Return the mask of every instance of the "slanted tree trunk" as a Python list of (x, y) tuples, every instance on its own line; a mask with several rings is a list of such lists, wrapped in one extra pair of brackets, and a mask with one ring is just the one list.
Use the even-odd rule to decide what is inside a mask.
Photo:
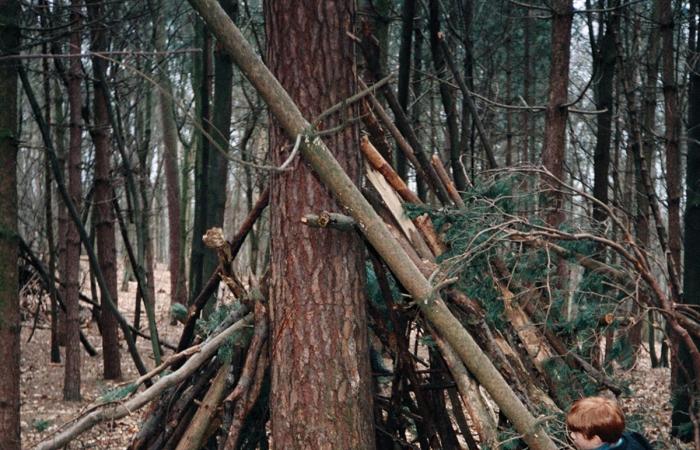
[[(78, 229), (75, 223), (70, 222), (67, 227), (66, 242), (65, 294), (66, 312), (66, 356), (63, 395), (65, 401), (79, 401), (81, 397), (81, 385), (79, 327), (79, 263), (81, 244)], [(71, 57), (68, 75), (68, 96), (70, 116), (69, 133), (68, 176), (69, 180), (68, 192), (75, 205), (80, 205), (82, 199), (81, 172), (82, 121), (81, 116), (82, 101), (81, 88), (81, 63), (79, 57)], [(70, 14), (71, 29), (69, 49), (69, 53), (80, 53), (81, 43), (80, 30), (83, 16), (82, 3), (78, 0), (72, 0)]]
[[(686, 180), (687, 186), (684, 222), (684, 272), (683, 277), (684, 289), (683, 302), (694, 307), (700, 306), (700, 261), (697, 256), (700, 252), (700, 60), (696, 53), (700, 47), (700, 36), (690, 33), (689, 48), (691, 57), (688, 83), (687, 150)], [(672, 434), (686, 441), (690, 441), (693, 437), (691, 432), (693, 421), (697, 421), (700, 407), (698, 403), (699, 393), (693, 388), (697, 374), (693, 369), (693, 365), (687, 347), (680, 343), (677, 358), (672, 359), (673, 375), (672, 381), (673, 393)], [(693, 0), (691, 11), (695, 12), (690, 16), (691, 26), (699, 24), (700, 1)]]
[[(184, 255), (181, 249), (180, 196), (178, 158), (178, 142), (177, 127), (173, 105), (173, 94), (166, 63), (164, 57), (159, 67), (157, 79), (160, 85), (158, 100), (158, 104), (163, 137), (164, 155), (164, 166), (168, 212), (168, 224), (169, 236), (168, 240), (171, 299), (170, 304), (179, 303), (184, 305), (188, 302), (185, 284)], [(155, 10), (157, 14), (157, 22), (155, 26), (155, 45), (157, 51), (166, 51), (165, 11), (162, 0), (157, 0), (155, 4)]]
[[(112, 189), (110, 176), (111, 162), (111, 134), (109, 130), (108, 100), (106, 91), (107, 87), (102, 83), (105, 78), (105, 62), (103, 58), (95, 56), (92, 60), (94, 79), (94, 97), (93, 101), (94, 117), (94, 126), (92, 134), (95, 150), (95, 208), (97, 249), (101, 271), (104, 276), (111, 299), (118, 305), (116, 253), (114, 218), (112, 206)], [(105, 303), (105, 295), (100, 295), (102, 306), (100, 313), (100, 318), (103, 352), (103, 374), (105, 379), (117, 379), (122, 377), (120, 358), (118, 324), (114, 315)], [(100, 0), (89, 0), (88, 5), (88, 12), (91, 22), (91, 47), (94, 52), (106, 51), (108, 47), (102, 7)]]
[[(18, 239), (17, 176), (18, 126), (17, 101), (17, 59), (0, 59), (0, 102), (3, 106), (0, 110), (0, 167), (4, 168), (0, 181), (0, 261), (0, 358), (3, 368), (3, 375), (0, 379), (0, 447), (4, 450), (20, 450), (20, 331), (18, 271)], [(20, 30), (18, 25), (20, 10), (19, 1), (0, 0), (0, 56), (19, 53)]]
[[(339, 207), (308, 167), (297, 160), (292, 163), (291, 170), (274, 176), (271, 185), (271, 356), (272, 366), (271, 405), (272, 440), (277, 449), (329, 449), (374, 448), (372, 405), (364, 292), (364, 272), (362, 243), (355, 234), (335, 230), (306, 227), (298, 220), (305, 214), (324, 210), (338, 211)], [(315, 7), (307, 2), (265, 1), (265, 13), (268, 42), (267, 61), (271, 69), (307, 117), (314, 117), (355, 92), (355, 81), (352, 75), (355, 55), (352, 43), (345, 33), (353, 31), (353, 2), (328, 0)], [(327, 139), (328, 145), (355, 182), (360, 183), (359, 130), (353, 125)], [(270, 152), (274, 163), (279, 166), (288, 156), (293, 143), (276, 121), (270, 131)], [(345, 117), (357, 115), (353, 107), (322, 123), (321, 128), (332, 126)]]

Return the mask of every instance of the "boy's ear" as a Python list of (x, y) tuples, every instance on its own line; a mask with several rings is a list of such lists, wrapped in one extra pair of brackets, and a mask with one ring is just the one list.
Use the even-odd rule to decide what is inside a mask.
[(591, 443), (598, 445), (601, 445), (605, 442), (597, 435), (595, 435), (590, 439)]

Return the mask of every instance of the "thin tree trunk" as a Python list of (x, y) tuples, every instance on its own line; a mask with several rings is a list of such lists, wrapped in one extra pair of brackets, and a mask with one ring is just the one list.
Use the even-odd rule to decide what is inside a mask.
[[(364, 272), (362, 244), (356, 234), (328, 229), (318, 229), (305, 226), (299, 220), (306, 212), (339, 210), (339, 206), (307, 166), (296, 159), (292, 164), (293, 170), (275, 176), (271, 181), (271, 363), (271, 421), (273, 442), (277, 449), (313, 448), (328, 449), (374, 448), (368, 342), (364, 294)], [(354, 64), (354, 46), (345, 33), (353, 31), (354, 3), (328, 0), (317, 8), (307, 3), (265, 1), (265, 12), (268, 41), (267, 61), (271, 68), (307, 116), (314, 117), (355, 92), (355, 81), (350, 69)], [(329, 145), (355, 182), (359, 182), (361, 171), (358, 128), (352, 125), (327, 140)], [(292, 142), (277, 121), (271, 128), (270, 151), (274, 164), (279, 165), (288, 157)], [(354, 107), (333, 116), (322, 124), (321, 128), (333, 126), (336, 120), (357, 115)], [(316, 51), (308, 52), (309, 45), (315, 45)]]
[[(206, 209), (204, 231), (214, 227), (222, 227), (226, 203), (226, 192), (228, 184), (228, 160), (222, 152), (226, 152), (229, 146), (232, 109), (232, 96), (233, 66), (230, 58), (217, 42), (214, 51), (214, 88), (212, 118), (212, 134), (214, 142), (209, 144), (208, 167), (206, 171), (207, 180), (201, 188), (206, 190)], [(203, 256), (203, 274), (213, 273), (218, 264), (218, 259), (215, 252), (206, 251)], [(237, 14), (237, 0), (220, 0), (220, 4), (234, 21)], [(204, 311), (205, 315), (212, 310), (214, 305), (210, 301)]]
[[(412, 39), (414, 31), (413, 23), (415, 19), (416, 5), (415, 0), (405, 0), (403, 4), (401, 34), (401, 40), (399, 52), (399, 59), (397, 99), (402, 108), (408, 115), (408, 109), (409, 89), (411, 77), (411, 65)], [(396, 172), (404, 181), (408, 181), (408, 165), (405, 155), (400, 151), (396, 151)]]
[(211, 36), (205, 24), (199, 22), (195, 23), (197, 39), (202, 44), (202, 53), (196, 55), (195, 68), (193, 79), (193, 87), (196, 91), (195, 101), (202, 132), (197, 132), (194, 181), (195, 185), (194, 222), (192, 233), (190, 267), (190, 299), (194, 298), (201, 290), (203, 281), (203, 265), (205, 249), (201, 238), (204, 233), (208, 207), (207, 187), (209, 180), (208, 176), (210, 152), (210, 144), (207, 137), (211, 131), (210, 121), (211, 75)]
[[(45, 154), (45, 221), (49, 261), (48, 268), (51, 279), (55, 279), (56, 269), (57, 250), (54, 236), (54, 220), (53, 207), (52, 180), (49, 157)], [(58, 309), (57, 292), (55, 283), (49, 284), (50, 305), (50, 355), (51, 363), (59, 363), (61, 359), (58, 332)], [(45, 120), (47, 124), (51, 123), (52, 98), (51, 95), (51, 78), (49, 72), (49, 59), (45, 57), (42, 61), (43, 77), (43, 86), (45, 106)], [(47, 13), (41, 16), (42, 26), (49, 27)], [(42, 45), (42, 50), (45, 54), (49, 53), (47, 42)], [(41, 0), (40, 5), (47, 7), (46, 0)]]
[[(568, 114), (567, 103), (568, 93), (570, 52), (573, 0), (553, 0), (552, 7), (553, 14), (551, 38), (552, 52), (549, 79), (549, 94), (545, 117), (545, 135), (542, 154), (543, 165), (556, 177), (563, 180), (564, 174), (566, 139), (566, 123)], [(551, 226), (556, 227), (564, 221), (563, 198), (554, 191), (546, 197), (547, 209), (546, 222)]]
[[(616, 36), (619, 28), (619, 15), (617, 11), (612, 11), (607, 14), (606, 20), (599, 21), (599, 30), (604, 28), (604, 32), (599, 31), (598, 45), (594, 49), (595, 53), (594, 60), (594, 72), (598, 81), (594, 90), (596, 109), (606, 111), (596, 116), (597, 128), (596, 145), (594, 153), (594, 184), (593, 191), (594, 197), (604, 204), (608, 203), (608, 183), (610, 160), (610, 147), (612, 136), (613, 92), (615, 69), (617, 54)], [(593, 219), (598, 223), (606, 219), (604, 208), (597, 204), (593, 204)], [(611, 7), (616, 7), (619, 2), (611, 2)]]
[[(523, 97), (528, 105), (531, 104), (531, 85), (533, 84), (531, 67), (532, 63), (530, 54), (532, 27), (531, 12), (529, 8), (523, 20), (523, 45), (524, 49), (523, 62)], [(522, 152), (521, 157), (522, 164), (530, 164), (530, 149), (529, 145), (531, 136), (531, 118), (532, 112), (528, 110), (524, 110), (521, 117), (522, 129), (523, 133), (521, 143)]]
[[(3, 375), (0, 379), (0, 440), (0, 447), (7, 450), (21, 450), (20, 421), (20, 316), (18, 276), (18, 240), (17, 154), (18, 150), (17, 72), (18, 59), (1, 59), (0, 64), (0, 102), (3, 106), (0, 113), (0, 165), (3, 169), (3, 174), (0, 178), (0, 240), (0, 311), (0, 358), (3, 368)], [(20, 5), (18, 1), (0, 0), (0, 57), (19, 53), (20, 33), (19, 23)]]
[(678, 103), (678, 89), (676, 81), (676, 69), (673, 37), (674, 29), (673, 8), (671, 0), (659, 0), (660, 24), (662, 44), (662, 70), (663, 92), (665, 102), (665, 133), (666, 175), (668, 202), (668, 225), (669, 247), (676, 271), (680, 271), (681, 253), (680, 207), (681, 189), (679, 134), (680, 130), (680, 113)]
[[(173, 94), (165, 58), (158, 68), (159, 93), (158, 104), (163, 137), (164, 155), (164, 166), (167, 196), (169, 237), (168, 242), (171, 299), (170, 304), (178, 303), (186, 305), (187, 299), (183, 254), (181, 248), (180, 209), (181, 205), (178, 160), (178, 142), (177, 127), (173, 105)], [(155, 43), (157, 51), (166, 51), (166, 43), (165, 11), (162, 0), (157, 0), (155, 8), (157, 13), (157, 22), (155, 26)]]
[[(77, 225), (69, 222), (66, 237), (66, 293), (65, 297), (67, 330), (66, 343), (66, 357), (63, 396), (65, 401), (81, 401), (81, 379), (80, 362), (81, 358), (79, 338), (79, 263), (81, 244)], [(68, 160), (69, 195), (75, 205), (79, 205), (82, 199), (81, 174), (82, 121), (81, 116), (82, 101), (81, 88), (81, 62), (79, 57), (72, 57), (70, 61), (68, 76), (68, 97), (70, 113), (70, 136)], [(71, 27), (69, 53), (79, 53), (81, 40), (80, 32), (83, 14), (82, 9), (82, 3), (78, 0), (71, 0)]]
[(460, 160), (461, 154), (461, 149), (459, 135), (458, 117), (455, 102), (455, 90), (448, 85), (446, 81), (441, 80), (448, 77), (448, 72), (445, 60), (446, 56), (443, 52), (440, 42), (443, 38), (440, 31), (440, 5), (438, 0), (429, 0), (429, 22), (430, 42), (433, 61), (436, 74), (439, 80), (439, 89), (444, 111), (446, 116), (449, 148), (450, 164), (455, 185), (458, 191), (462, 191), (466, 189), (466, 181)]
[[(105, 71), (103, 58), (95, 56), (92, 60), (92, 67), (95, 74), (93, 107), (94, 111), (94, 128), (92, 134), (95, 150), (95, 223), (99, 263), (112, 299), (118, 307), (116, 251), (114, 220), (111, 198), (112, 191), (110, 175), (111, 165), (111, 134), (109, 130), (109, 117), (107, 107), (106, 87), (103, 83)], [(102, 303), (100, 318), (103, 352), (104, 379), (117, 379), (122, 377), (117, 320), (108, 307)], [(104, 51), (108, 48), (102, 8), (100, 0), (89, 0), (88, 5), (88, 13), (91, 21), (92, 51), (97, 52)], [(99, 296), (104, 303), (105, 295)]]

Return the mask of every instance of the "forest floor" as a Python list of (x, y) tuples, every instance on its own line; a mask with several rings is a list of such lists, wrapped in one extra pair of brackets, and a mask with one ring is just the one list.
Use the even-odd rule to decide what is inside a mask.
[[(98, 356), (90, 357), (83, 351), (81, 358), (82, 369), (81, 382), (83, 398), (82, 402), (66, 402), (61, 398), (64, 373), (63, 363), (50, 364), (50, 332), (46, 320), (39, 320), (31, 340), (27, 342), (34, 323), (30, 313), (22, 323), (21, 392), (21, 416), (22, 448), (30, 449), (42, 440), (52, 435), (66, 422), (77, 417), (96, 401), (101, 394), (120, 383), (102, 380), (101, 340), (95, 321), (84, 321), (82, 329), (98, 352)], [(669, 439), (670, 415), (669, 368), (651, 368), (647, 353), (643, 353), (636, 366), (627, 372), (617, 374), (622, 384), (630, 387), (634, 395), (622, 400), (625, 412), (632, 419), (642, 418), (645, 433), (650, 439), (656, 441), (655, 448), (660, 449), (678, 450), (691, 449)], [(135, 412), (129, 416), (109, 423), (100, 424), (76, 438), (67, 448), (72, 449), (125, 449), (137, 431), (141, 420), (141, 412)], [(169, 274), (164, 265), (158, 264), (156, 270), (156, 313), (160, 338), (176, 345), (183, 325), (170, 325), (169, 314)], [(133, 323), (136, 282), (129, 282), (128, 291), (119, 292), (120, 309), (128, 320)], [(139, 376), (123, 343), (122, 356), (123, 382), (134, 379)], [(138, 339), (137, 344), (148, 366), (153, 367), (153, 356), (149, 341)], [(146, 329), (146, 316), (142, 313), (142, 329)], [(89, 296), (89, 282), (85, 292)], [(62, 361), (64, 361), (64, 348), (62, 348)], [(80, 314), (90, 315), (88, 311)]]

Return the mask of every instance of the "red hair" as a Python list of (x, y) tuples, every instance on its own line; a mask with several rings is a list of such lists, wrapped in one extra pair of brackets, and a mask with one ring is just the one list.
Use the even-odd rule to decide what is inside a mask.
[(597, 435), (603, 442), (610, 443), (616, 443), (621, 436), (625, 427), (625, 421), (623, 413), (617, 402), (601, 397), (586, 397), (578, 400), (574, 402), (566, 418), (566, 423), (569, 430), (583, 434), (588, 440)]

